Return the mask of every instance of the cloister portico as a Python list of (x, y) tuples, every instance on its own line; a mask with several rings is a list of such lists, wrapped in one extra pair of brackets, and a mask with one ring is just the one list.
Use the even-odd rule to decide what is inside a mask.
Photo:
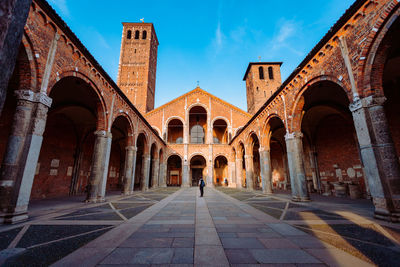
[[(1, 114), (0, 153), (2, 161), (0, 177), (0, 222), (11, 223), (27, 220), (29, 200), (79, 195), (88, 202), (102, 202), (112, 190), (129, 196), (133, 191), (168, 186), (195, 187), (202, 176), (208, 185), (258, 190), (271, 195), (277, 189), (290, 190), (294, 201), (310, 201), (310, 193), (317, 192), (321, 194), (372, 198), (377, 218), (398, 222), (400, 211), (400, 168), (399, 164), (400, 132), (397, 101), (399, 97), (400, 4), (397, 0), (377, 1), (358, 0), (354, 3), (284, 82), (280, 83), (280, 62), (251, 62), (245, 74), (249, 103), (253, 103), (248, 113), (220, 99), (198, 87), (154, 110), (155, 70), (158, 41), (152, 23), (124, 23), (118, 86), (108, 75), (64, 22), (44, 0), (36, 0), (32, 3), (13, 75), (9, 83), (5, 105)], [(149, 82), (145, 83), (133, 63), (144, 58), (147, 54)], [(133, 47), (146, 45), (146, 53), (140, 55)], [(136, 89), (143, 85), (147, 86), (142, 100)], [(266, 83), (280, 86), (263, 88)], [(137, 80), (132, 80), (131, 72), (136, 73)]]

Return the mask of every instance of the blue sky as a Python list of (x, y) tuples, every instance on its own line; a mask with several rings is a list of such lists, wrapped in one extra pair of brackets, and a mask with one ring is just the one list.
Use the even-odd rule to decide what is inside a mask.
[(159, 41), (156, 92), (156, 107), (161, 105), (195, 88), (198, 80), (203, 89), (247, 111), (245, 82), (242, 80), (249, 61), (257, 61), (260, 56), (262, 61), (284, 61), (281, 69), (283, 82), (308, 53), (355, 0), (318, 0), (296, 1), (259, 0), (187, 1), (161, 0), (151, 1), (115, 0), (111, 1), (101, 0), (92, 1), (84, 0), (49, 0), (51, 4), (72, 30), (114, 80), (117, 76), (122, 30), (122, 22), (138, 22), (142, 18), (147, 22), (153, 22)]

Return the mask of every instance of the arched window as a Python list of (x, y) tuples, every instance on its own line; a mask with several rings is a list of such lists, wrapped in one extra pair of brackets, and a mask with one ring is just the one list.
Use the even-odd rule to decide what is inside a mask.
[(274, 79), (273, 74), (273, 68), (272, 67), (268, 67), (269, 80), (270, 78), (271, 80)]
[(140, 32), (138, 31), (140, 30), (136, 30), (135, 33), (135, 39), (139, 39)]
[(142, 34), (142, 39), (146, 39), (147, 37), (147, 31), (143, 31)]
[(264, 79), (264, 73), (263, 68), (261, 65), (259, 68), (259, 79)]
[(204, 144), (204, 139), (205, 135), (203, 127), (199, 125), (194, 125), (191, 129), (190, 135), (191, 139), (191, 143), (196, 144)]
[(127, 33), (127, 39), (131, 39), (132, 35), (132, 31), (130, 30), (128, 30)]

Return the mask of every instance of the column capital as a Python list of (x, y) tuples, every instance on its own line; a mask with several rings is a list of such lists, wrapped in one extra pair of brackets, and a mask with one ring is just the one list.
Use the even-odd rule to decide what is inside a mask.
[(351, 112), (354, 112), (362, 108), (367, 108), (375, 106), (382, 106), (385, 102), (386, 101), (386, 97), (380, 96), (382, 97), (371, 96), (366, 97), (361, 99), (358, 99), (349, 105), (349, 108)]
[(111, 132), (108, 132), (104, 130), (98, 130), (93, 133), (97, 136), (95, 137), (99, 137), (112, 138), (112, 136)]
[(131, 151), (137, 151), (137, 147), (133, 146), (126, 146), (125, 149)]
[(245, 155), (244, 157), (245, 159), (249, 159), (253, 158), (253, 155)]
[(35, 103), (40, 103), (48, 107), (50, 107), (52, 103), (52, 99), (48, 96), (42, 92), (36, 93), (28, 89), (24, 89), (20, 90), (16, 90), (14, 93), (18, 101), (19, 100), (24, 100)]
[(285, 140), (288, 140), (297, 138), (301, 138), (303, 137), (303, 133), (301, 132), (294, 132), (290, 133), (288, 131), (285, 135)]

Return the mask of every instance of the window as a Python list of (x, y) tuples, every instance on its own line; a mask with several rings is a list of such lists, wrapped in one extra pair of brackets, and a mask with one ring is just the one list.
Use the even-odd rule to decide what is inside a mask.
[(128, 30), (127, 33), (127, 39), (131, 39), (132, 35), (132, 31), (130, 30)]
[(261, 65), (259, 68), (259, 79), (264, 79), (264, 73), (263, 68)]
[(273, 68), (272, 67), (268, 67), (269, 80), (270, 78), (271, 80), (274, 79), (273, 74)]
[(264, 90), (264, 97), (266, 97), (266, 92)]
[(142, 34), (142, 38), (143, 40), (147, 38), (147, 31), (143, 31)]
[(135, 34), (135, 39), (139, 39), (139, 34), (140, 34), (138, 29), (137, 31), (136, 29)]
[(203, 127), (199, 125), (194, 125), (191, 129), (191, 133), (190, 135), (191, 139), (191, 143), (196, 144), (204, 144), (204, 139), (205, 135)]
[(136, 51), (138, 50), (134, 49), (134, 53), (138, 52)]

